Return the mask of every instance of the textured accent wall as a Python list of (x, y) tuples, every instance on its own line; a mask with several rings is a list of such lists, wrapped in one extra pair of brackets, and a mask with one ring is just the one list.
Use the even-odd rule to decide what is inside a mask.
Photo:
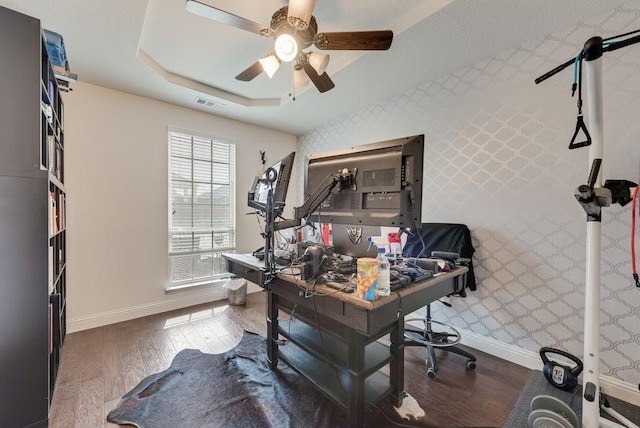
[[(424, 176), (423, 222), (463, 222), (471, 228), (476, 252), (475, 260), (478, 289), (465, 299), (455, 298), (451, 309), (437, 304), (434, 316), (457, 327), (535, 352), (542, 346), (559, 347), (582, 357), (583, 348), (584, 281), (586, 228), (584, 212), (573, 197), (576, 186), (586, 183), (589, 171), (588, 149), (568, 150), (577, 115), (576, 98), (571, 98), (572, 68), (537, 86), (534, 79), (578, 53), (587, 39), (594, 35), (605, 37), (640, 28), (640, 1), (635, 1), (560, 32), (499, 54), (437, 80), (426, 83), (336, 122), (303, 135), (298, 141), (300, 155), (422, 133), (426, 136)], [(631, 208), (617, 205), (604, 209), (602, 230), (601, 341), (602, 374), (633, 384), (640, 382), (640, 291), (632, 281), (629, 247)], [(640, 176), (640, 44), (607, 54), (603, 59), (605, 132), (603, 178), (638, 181)]]

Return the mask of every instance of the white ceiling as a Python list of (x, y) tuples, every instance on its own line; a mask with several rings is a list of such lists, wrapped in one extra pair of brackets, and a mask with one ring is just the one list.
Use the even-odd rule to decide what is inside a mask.
[[(394, 33), (393, 43), (389, 51), (369, 52), (329, 51), (331, 58), (327, 72), (336, 85), (331, 91), (321, 94), (312, 85), (297, 91), (295, 102), (290, 97), (290, 71), (282, 65), (272, 80), (263, 73), (250, 82), (235, 81), (236, 75), (272, 49), (271, 39), (205, 19), (185, 11), (183, 0), (0, 0), (1, 5), (41, 19), (44, 27), (63, 35), (71, 68), (81, 81), (159, 100), (299, 135), (420, 84), (440, 77), (494, 54), (565, 28), (587, 18), (623, 4), (626, 0), (351, 0), (317, 0), (314, 12), (320, 32), (391, 29)], [(274, 11), (286, 4), (281, 0), (199, 0), (205, 3), (267, 26)], [(199, 96), (224, 104), (222, 110), (198, 106), (194, 100)], [(263, 99), (277, 100), (278, 106), (247, 106), (242, 104), (260, 103)]]

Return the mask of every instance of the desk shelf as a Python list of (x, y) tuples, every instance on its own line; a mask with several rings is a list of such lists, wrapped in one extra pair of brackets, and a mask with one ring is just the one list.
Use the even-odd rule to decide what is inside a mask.
[[(345, 388), (349, 381), (349, 377), (346, 369), (333, 366), (325, 361), (307, 352), (291, 341), (285, 345), (278, 348), (279, 358), (294, 370), (306, 378), (330, 399), (342, 408), (347, 409), (347, 394)], [(364, 388), (365, 406), (369, 403), (376, 403), (391, 392), (392, 386), (389, 377), (381, 372), (374, 372), (364, 380)]]
[[(320, 330), (299, 320), (292, 321), (288, 320), (279, 322), (279, 333), (304, 351), (310, 354), (315, 358), (324, 362), (342, 367), (348, 367), (347, 357), (348, 345), (326, 331), (322, 331), (322, 339), (320, 336)], [(388, 346), (378, 342), (374, 341), (365, 346), (365, 356), (363, 368), (356, 373), (360, 376), (368, 376), (376, 372), (390, 362), (392, 357)], [(278, 349), (284, 349), (287, 345)]]

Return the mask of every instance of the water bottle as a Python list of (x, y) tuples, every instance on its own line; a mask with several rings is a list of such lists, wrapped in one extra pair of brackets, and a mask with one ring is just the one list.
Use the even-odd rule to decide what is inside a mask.
[(390, 264), (385, 255), (385, 248), (383, 247), (378, 249), (378, 254), (377, 258), (378, 262), (378, 283), (377, 287), (379, 296), (390, 296)]

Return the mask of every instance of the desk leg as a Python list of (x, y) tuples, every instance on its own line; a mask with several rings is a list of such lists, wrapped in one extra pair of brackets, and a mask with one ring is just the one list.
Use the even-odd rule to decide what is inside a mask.
[(272, 370), (277, 368), (278, 358), (278, 346), (276, 342), (278, 338), (278, 309), (276, 303), (276, 296), (274, 292), (269, 291), (267, 301), (267, 361), (269, 366)]
[(404, 393), (404, 319), (400, 318), (395, 324), (394, 328), (390, 331), (390, 340), (391, 342), (390, 351), (393, 357), (390, 366), (390, 381), (392, 386), (391, 397), (392, 403), (395, 407), (399, 407), (402, 405)]
[(349, 384), (341, 386), (346, 389), (347, 401), (348, 423), (348, 427), (361, 427), (364, 421), (365, 395), (364, 378), (361, 373), (364, 365), (365, 351), (365, 341), (363, 337), (352, 329), (347, 332)]

